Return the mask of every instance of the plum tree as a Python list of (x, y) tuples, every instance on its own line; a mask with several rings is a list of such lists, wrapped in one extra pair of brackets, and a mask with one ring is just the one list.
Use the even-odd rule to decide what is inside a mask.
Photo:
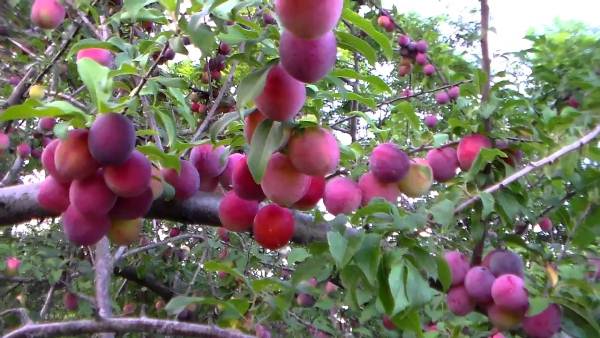
[(116, 203), (117, 197), (107, 185), (101, 173), (97, 173), (84, 179), (74, 180), (71, 184), (69, 190), (69, 199), (72, 207), (74, 207), (81, 213), (87, 215), (107, 215)]
[(38, 129), (41, 131), (52, 131), (52, 130), (56, 124), (56, 120), (54, 118), (50, 117), (41, 117), (38, 124)]
[(393, 182), (389, 183), (382, 182), (371, 172), (367, 172), (359, 178), (358, 185), (361, 191), (362, 200), (361, 201), (361, 205), (366, 206), (373, 198), (382, 198), (388, 201), (388, 202), (395, 203), (400, 193), (397, 184)]
[(105, 167), (103, 171), (105, 181), (108, 186), (117, 196), (124, 197), (131, 197), (138, 196), (144, 192), (150, 185), (152, 174), (152, 165), (145, 155), (135, 149), (126, 161), (118, 165), (110, 165)]
[(111, 113), (101, 114), (94, 122), (90, 128), (89, 132), (88, 143), (89, 150), (94, 159), (102, 165), (118, 165), (122, 164), (129, 158), (135, 147), (135, 129), (130, 119), (121, 114)]
[(175, 198), (179, 200), (184, 200), (189, 198), (195, 194), (199, 190), (200, 182), (200, 177), (196, 169), (191, 162), (184, 160), (180, 160), (180, 168), (179, 172), (171, 168), (163, 168), (161, 172), (166, 182), (170, 184), (175, 190)]
[(296, 132), (290, 138), (288, 145), (289, 158), (296, 169), (304, 174), (314, 176), (324, 176), (334, 171), (339, 164), (340, 154), (339, 147), (335, 138), (330, 132), (323, 128), (317, 127), (313, 127)]
[(88, 130), (77, 129), (69, 132), (67, 138), (59, 142), (54, 151), (54, 168), (57, 172), (57, 176), (66, 180), (81, 179), (85, 178), (95, 173), (99, 169), (99, 164), (92, 156), (88, 148)]
[(28, 158), (31, 154), (31, 146), (27, 143), (22, 143), (17, 146), (16, 151), (18, 156), (24, 159)]
[(398, 181), (404, 177), (408, 172), (410, 164), (410, 160), (406, 154), (396, 145), (392, 143), (382, 143), (374, 148), (369, 158), (369, 169), (378, 180), (385, 183), (393, 183)]
[(78, 61), (84, 58), (87, 58), (93, 60), (98, 63), (106, 67), (111, 67), (113, 63), (113, 55), (111, 51), (101, 48), (86, 48), (78, 51), (77, 55), (76, 57)]
[(423, 73), (427, 76), (432, 76), (434, 73), (435, 75), (436, 70), (435, 66), (431, 64), (425, 64), (427, 65), (423, 66)]
[(469, 262), (467, 257), (459, 251), (455, 250), (444, 253), (444, 258), (450, 268), (452, 284), (454, 286), (462, 284), (469, 269)]
[(431, 167), (425, 159), (416, 158), (411, 161), (408, 173), (398, 182), (398, 189), (407, 196), (412, 197), (419, 197), (428, 193), (433, 183), (433, 172)]
[(492, 285), (491, 292), (494, 303), (503, 309), (510, 311), (525, 311), (529, 305), (528, 294), (523, 281), (520, 276), (509, 274), (504, 274), (495, 279)]
[(272, 204), (261, 208), (257, 213), (254, 219), (253, 226), (253, 234), (258, 244), (267, 249), (274, 250), (279, 249), (288, 244), (292, 238), (294, 231), (294, 220), (292, 212), (288, 209)]
[(344, 0), (275, 0), (275, 10), (283, 27), (297, 36), (306, 39), (312, 39), (317, 38), (330, 31), (335, 27), (341, 15)]
[(435, 128), (436, 124), (437, 126), (438, 121), (437, 117), (434, 115), (428, 115), (424, 118), (424, 122), (427, 127), (431, 129)]
[(228, 191), (219, 206), (219, 218), (223, 227), (231, 231), (242, 232), (251, 230), (254, 222), (254, 219), (260, 206), (256, 200), (246, 200), (237, 196), (234, 191)]
[(471, 312), (475, 309), (475, 304), (474, 300), (470, 297), (466, 290), (464, 286), (458, 285), (459, 286), (454, 286), (448, 291), (446, 302), (447, 300), (448, 309), (454, 314), (458, 316), (464, 316)]
[(326, 210), (333, 215), (346, 214), (351, 213), (359, 207), (362, 201), (362, 193), (360, 188), (357, 183), (346, 177), (336, 177), (327, 181), (323, 196), (323, 200)]
[(58, 27), (64, 20), (65, 16), (65, 9), (63, 5), (57, 0), (35, 0), (32, 5), (31, 10), (31, 15), (30, 17), (32, 22), (41, 28), (46, 29), (54, 29)]
[(319, 37), (312, 39), (304, 39), (296, 36), (288, 31), (284, 31), (281, 36), (279, 50), (281, 64), (288, 74), (300, 81), (307, 83), (313, 83), (318, 81), (324, 77), (333, 67), (336, 61), (337, 44), (335, 36), (333, 32), (328, 32)]
[(41, 158), (42, 164), (47, 174), (48, 174), (58, 181), (64, 183), (68, 183), (72, 180), (70, 178), (61, 176), (61, 174), (56, 170), (55, 163), (55, 153), (56, 149), (60, 142), (60, 139), (53, 139), (44, 149)]
[(70, 204), (69, 197), (69, 184), (65, 184), (58, 181), (52, 176), (47, 176), (41, 185), (37, 196), (37, 200), (41, 207), (50, 212), (57, 214), (64, 212)]
[(219, 176), (226, 168), (228, 159), (226, 150), (222, 145), (215, 148), (210, 144), (203, 144), (193, 148), (190, 155), (190, 161), (196, 168), (201, 178), (211, 178)]
[(561, 325), (561, 316), (562, 318), (560, 307), (556, 304), (550, 304), (545, 310), (536, 315), (529, 317), (525, 316), (522, 323), (523, 329), (527, 336), (533, 338), (550, 338), (560, 331)]
[(487, 268), (479, 266), (473, 266), (467, 273), (465, 277), (464, 284), (466, 290), (470, 297), (479, 304), (486, 304), (492, 301), (491, 289), (496, 277)]
[(234, 168), (232, 177), (233, 185), (233, 189), (238, 196), (244, 199), (261, 201), (265, 199), (265, 195), (261, 186), (261, 185), (256, 183), (253, 178), (247, 163), (246, 156), (243, 156), (238, 163)]
[(324, 193), (326, 182), (325, 178), (320, 176), (310, 176), (310, 184), (306, 192), (302, 198), (293, 204), (292, 207), (299, 210), (309, 210), (315, 207), (322, 198)]
[(265, 196), (275, 203), (287, 207), (292, 205), (303, 197), (308, 190), (310, 183), (310, 176), (302, 173), (295, 168), (288, 156), (279, 152), (272, 155), (267, 165), (261, 185)]
[(450, 147), (442, 147), (444, 148), (433, 149), (428, 152), (426, 156), (426, 159), (432, 169), (434, 179), (439, 182), (444, 182), (448, 181), (456, 176), (456, 170), (459, 165), (455, 149)]
[(472, 134), (462, 138), (457, 148), (457, 156), (461, 169), (466, 171), (470, 169), (473, 163), (483, 148), (491, 148), (492, 145), (490, 140), (486, 136), (479, 134)]
[(279, 64), (271, 67), (266, 78), (262, 92), (255, 100), (256, 106), (260, 112), (270, 119), (277, 121), (286, 121), (294, 118), (303, 106), (306, 98), (306, 92), (304, 84), (290, 76), (281, 65)]

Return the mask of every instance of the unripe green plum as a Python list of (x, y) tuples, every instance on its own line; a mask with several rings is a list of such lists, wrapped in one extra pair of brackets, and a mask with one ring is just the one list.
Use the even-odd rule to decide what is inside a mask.
[(410, 164), (409, 170), (406, 176), (403, 177), (398, 183), (399, 190), (407, 196), (417, 198), (415, 197), (420, 197), (428, 193), (433, 183), (433, 172), (431, 167), (427, 161), (423, 159), (418, 158), (413, 160)]

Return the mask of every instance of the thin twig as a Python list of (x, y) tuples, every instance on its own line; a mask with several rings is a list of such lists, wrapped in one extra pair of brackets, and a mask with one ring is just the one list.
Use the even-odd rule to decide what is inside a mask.
[(44, 303), (41, 309), (39, 314), (41, 319), (45, 319), (46, 316), (50, 308), (50, 306), (52, 298), (56, 285), (57, 284), (52, 284), (48, 292)]
[(133, 255), (159, 247), (166, 245), (166, 244), (185, 240), (194, 238), (197, 239), (204, 239), (204, 237), (200, 235), (196, 234), (185, 234), (178, 236), (169, 238), (159, 242), (153, 243), (140, 247), (131, 250), (124, 253), (119, 257), (115, 257), (114, 262), (115, 260), (115, 265), (120, 260)]
[(472, 82), (472, 79), (468, 79), (449, 84), (448, 84), (429, 90), (422, 91), (411, 95), (405, 96), (401, 96), (394, 98), (386, 100), (378, 104), (377, 106), (380, 107), (384, 105), (393, 103), (400, 100), (406, 100), (424, 95), (437, 92), (443, 90), (456, 86), (466, 83), (468, 83)]
[(169, 45), (170, 44), (166, 43), (162, 49), (159, 54), (154, 61), (149, 69), (146, 73), (142, 78), (138, 85), (132, 90), (129, 96), (134, 97), (138, 95), (143, 88), (147, 81), (158, 65), (159, 62), (166, 51), (168, 49)]

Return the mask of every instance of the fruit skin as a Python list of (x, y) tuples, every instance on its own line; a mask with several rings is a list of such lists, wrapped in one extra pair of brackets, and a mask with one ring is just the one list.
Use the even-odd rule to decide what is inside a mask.
[(279, 49), (281, 66), (294, 78), (305, 83), (313, 83), (318, 81), (328, 74), (335, 64), (337, 51), (337, 45), (335, 36), (332, 31), (326, 33), (320, 37), (313, 39), (306, 39), (300, 38), (288, 31), (284, 31), (281, 36)]
[(289, 158), (296, 169), (305, 174), (313, 176), (324, 176), (330, 173), (334, 172), (339, 163), (340, 155), (339, 147), (336, 139), (330, 131), (320, 127), (313, 127), (297, 132), (293, 134), (288, 143)]
[(475, 304), (474, 300), (470, 298), (464, 286), (459, 285), (451, 288), (447, 295), (447, 302), (449, 310), (454, 314), (458, 316), (464, 316), (471, 312), (475, 309)]
[(411, 41), (411, 38), (408, 36), (403, 34), (398, 37), (398, 43), (400, 47), (407, 47)]
[(203, 177), (205, 178), (201, 179), (199, 190), (205, 192), (214, 192), (216, 189), (219, 183), (219, 177)]
[(561, 325), (561, 312), (560, 307), (556, 304), (550, 304), (544, 311), (534, 316), (524, 318), (522, 324), (523, 329), (529, 338), (550, 338), (556, 333), (560, 331)]
[(423, 73), (427, 76), (432, 76), (434, 73), (435, 75), (436, 70), (435, 66), (431, 64), (425, 64), (427, 65), (423, 66)]
[(6, 275), (11, 276), (15, 276), (18, 272), (21, 262), (17, 257), (12, 256), (7, 258), (5, 263), (6, 265), (6, 269), (5, 271)]
[(488, 261), (490, 271), (497, 277), (498, 277), (504, 274), (513, 274), (523, 278), (524, 272), (524, 265), (521, 257), (515, 253), (507, 250), (498, 250), (491, 253)]
[(424, 118), (424, 122), (427, 127), (431, 129), (435, 128), (435, 125), (436, 127), (438, 121), (436, 116), (434, 115), (428, 115)]
[(398, 183), (398, 189), (408, 197), (419, 197), (428, 193), (433, 183), (433, 172), (431, 167), (425, 159), (417, 158), (410, 163), (409, 171)]
[(181, 233), (181, 229), (177, 228), (178, 227), (174, 227), (170, 229), (169, 233), (169, 237), (176, 237), (180, 235)]
[(234, 191), (226, 193), (219, 206), (219, 218), (223, 227), (228, 230), (239, 232), (248, 231), (252, 228), (256, 214), (257, 214), (259, 206), (258, 201), (252, 200), (246, 200), (237, 196)]
[(79, 179), (85, 178), (95, 173), (99, 167), (99, 163), (93, 158), (88, 149), (88, 130), (77, 129), (69, 132), (67, 139), (63, 140), (58, 144), (54, 153), (54, 162), (55, 168), (59, 176), (68, 180)]
[(444, 182), (448, 181), (456, 176), (456, 170), (459, 165), (455, 149), (450, 147), (444, 147), (430, 150), (426, 155), (426, 159), (433, 171), (433, 175), (435, 180), (439, 182)]
[(119, 197), (133, 197), (138, 196), (144, 192), (150, 185), (152, 174), (152, 166), (149, 160), (141, 152), (134, 150), (127, 160), (123, 163), (119, 165), (113, 165), (105, 167), (104, 171), (104, 178), (109, 188)]
[(219, 176), (226, 168), (228, 159), (225, 148), (222, 145), (215, 148), (210, 144), (201, 144), (193, 148), (190, 155), (190, 162), (196, 167), (201, 178), (210, 178)]
[(106, 113), (99, 116), (91, 126), (89, 131), (88, 144), (89, 150), (93, 157), (102, 165), (119, 165), (124, 163), (131, 155), (135, 147), (136, 135), (132, 121), (122, 114), (112, 113)]
[(16, 149), (17, 155), (23, 159), (27, 159), (31, 154), (31, 146), (27, 143), (22, 143), (18, 145)]
[(553, 225), (551, 219), (547, 217), (543, 217), (538, 220), (538, 224), (542, 230), (548, 233), (549, 233), (552, 231)]
[(303, 83), (295, 79), (285, 71), (281, 64), (274, 66), (269, 70), (262, 93), (255, 99), (256, 107), (267, 117), (275, 121), (286, 121), (292, 119), (298, 113), (305, 103), (306, 95), (306, 90)]
[(467, 273), (465, 277), (464, 284), (466, 290), (470, 297), (479, 304), (484, 304), (488, 303), (492, 301), (491, 290), (492, 285), (495, 280), (495, 276), (487, 268), (479, 266), (473, 266)]
[(570, 96), (567, 100), (567, 105), (573, 108), (578, 109), (580, 105), (580, 103), (575, 96)]
[(228, 243), (230, 239), (229, 234), (229, 230), (224, 228), (225, 227), (219, 227), (217, 230), (217, 234), (220, 240), (226, 243)]
[(296, 298), (296, 302), (299, 306), (304, 307), (311, 307), (316, 303), (316, 299), (311, 295), (306, 293), (299, 293)]
[(254, 219), (253, 232), (255, 240), (263, 247), (271, 250), (275, 250), (287, 245), (292, 238), (294, 233), (294, 220), (292, 212), (288, 209), (272, 204), (264, 207), (259, 210)]
[(67, 239), (75, 245), (92, 245), (98, 242), (103, 236), (107, 234), (111, 224), (109, 217), (106, 215), (95, 216), (89, 215), (85, 215), (79, 212), (76, 207), (71, 204), (62, 215), (63, 230)]
[(224, 42), (220, 42), (218, 49), (218, 53), (222, 55), (226, 55), (230, 54), (231, 50), (231, 46), (228, 44)]
[(453, 251), (449, 251), (444, 254), (444, 258), (448, 264), (451, 272), (452, 281), (452, 285), (455, 286), (463, 283), (466, 275), (469, 270), (469, 262), (467, 257), (457, 250)]
[(219, 177), (219, 182), (224, 189), (229, 190), (233, 189), (233, 173), (234, 167), (238, 164), (240, 159), (244, 157), (244, 155), (239, 153), (234, 153), (229, 155), (226, 168), (223, 172)]
[(4, 133), (0, 132), (0, 154), (2, 154), (5, 150), (9, 148), (10, 144), (10, 140), (8, 135)]
[(109, 212), (109, 216), (114, 219), (130, 220), (142, 217), (147, 214), (151, 207), (154, 199), (152, 190), (149, 186), (142, 194), (132, 197), (118, 197), (114, 206)]
[(56, 123), (56, 121), (54, 118), (50, 117), (41, 117), (38, 124), (38, 128), (42, 131), (52, 131)]
[(246, 156), (243, 156), (235, 167), (233, 171), (232, 179), (233, 183), (233, 189), (238, 196), (244, 199), (261, 201), (264, 200), (265, 196), (261, 186), (255, 182), (249, 169), (247, 163)]
[(60, 214), (66, 210), (70, 204), (69, 199), (69, 184), (65, 184), (58, 182), (53, 176), (47, 176), (45, 180), (42, 183), (38, 192), (37, 200), (41, 207), (47, 211), (57, 214)]
[(78, 307), (78, 296), (70, 292), (66, 292), (63, 296), (63, 304), (66, 310), (71, 311), (77, 311)]
[(361, 191), (362, 198), (361, 201), (361, 205), (364, 206), (368, 204), (371, 200), (377, 197), (382, 198), (393, 204), (395, 204), (400, 193), (396, 183), (386, 183), (382, 182), (376, 178), (372, 172), (367, 172), (359, 178), (358, 185)]
[(262, 189), (267, 198), (275, 203), (286, 207), (290, 206), (302, 198), (307, 191), (310, 185), (310, 176), (299, 172), (293, 165), (289, 157), (279, 152), (272, 154), (267, 166), (261, 183)]
[(308, 210), (313, 209), (322, 198), (324, 193), (326, 181), (324, 177), (318, 176), (312, 176), (310, 180), (310, 184), (308, 189), (302, 198), (293, 204), (292, 208), (299, 210)]
[(109, 50), (101, 48), (86, 48), (78, 51), (76, 58), (78, 62), (81, 58), (88, 58), (106, 67), (111, 67), (114, 60), (112, 52)]
[(444, 91), (443, 91), (436, 93), (435, 96), (436, 103), (440, 105), (444, 105), (450, 102), (450, 98), (448, 92)]
[(513, 328), (517, 326), (522, 320), (526, 311), (510, 311), (502, 308), (496, 304), (491, 304), (487, 309), (487, 314), (490, 321), (495, 327), (501, 330), (508, 330)]
[(410, 164), (410, 160), (407, 155), (394, 144), (392, 143), (383, 143), (374, 148), (369, 158), (369, 169), (378, 180), (384, 183), (393, 183), (398, 181), (404, 177), (408, 172)]
[(153, 166), (151, 170), (151, 176), (150, 187), (152, 191), (153, 197), (154, 201), (155, 200), (162, 196), (162, 195), (164, 191), (164, 179), (159, 169)]
[(524, 281), (518, 276), (510, 274), (506, 274), (497, 278), (492, 285), (491, 293), (495, 304), (506, 310), (513, 311), (525, 311), (528, 306), (528, 294), (525, 288)]
[(479, 134), (472, 134), (462, 138), (458, 145), (457, 152), (457, 156), (460, 166), (462, 170), (468, 171), (477, 157), (482, 148), (491, 148), (492, 146), (491, 141), (486, 136)]
[(80, 180), (75, 180), (71, 183), (69, 191), (69, 199), (72, 206), (78, 209), (79, 212), (86, 215), (97, 215), (95, 216), (106, 215), (112, 209), (116, 202), (117, 197), (109, 188), (106, 184), (101, 173), (96, 173), (96, 174)]
[(418, 42), (417, 40), (415, 47), (418, 52), (422, 53), (426, 53), (428, 49), (428, 43), (424, 40), (419, 40)]
[(258, 110), (256, 110), (245, 117), (244, 122), (244, 133), (247, 143), (250, 144), (255, 131), (262, 121), (268, 118)]
[(200, 177), (197, 170), (192, 164), (192, 163), (186, 160), (180, 160), (180, 169), (179, 173), (174, 169), (162, 169), (161, 172), (166, 182), (173, 186), (175, 190), (175, 199), (180, 200), (184, 200), (189, 198), (195, 194), (199, 190), (200, 184)]
[(142, 219), (138, 218), (138, 219), (127, 220), (119, 219), (113, 219), (109, 230), (107, 235), (111, 242), (117, 245), (125, 246), (136, 243), (138, 241), (140, 232), (142, 227)]
[(45, 87), (41, 85), (32, 85), (29, 90), (29, 94), (28, 92), (30, 98), (38, 100), (42, 100), (44, 98), (45, 94)]
[(360, 188), (357, 183), (348, 178), (342, 177), (336, 177), (331, 179), (326, 183), (325, 190), (323, 197), (323, 201), (327, 211), (333, 215), (346, 214), (353, 212), (360, 206), (362, 199), (362, 193)]
[(42, 165), (45, 169), (46, 173), (50, 175), (58, 181), (62, 183), (70, 183), (71, 180), (67, 178), (60, 175), (56, 169), (55, 164), (55, 153), (56, 149), (60, 142), (59, 138), (50, 142), (44, 149), (41, 157)]
[(415, 61), (420, 65), (424, 65), (428, 64), (429, 61), (426, 54), (422, 53), (417, 53), (417, 54), (415, 57)]
[(382, 323), (385, 329), (392, 331), (396, 330), (396, 326), (395, 325), (392, 321), (389, 316), (385, 315), (383, 315), (382, 319)]
[(321, 36), (327, 32), (332, 30), (337, 24), (342, 12), (343, 0), (275, 0), (275, 10), (283, 27), (299, 37), (307, 39), (316, 38)]
[(65, 8), (59, 1), (55, 0), (35, 0), (32, 6), (30, 18), (33, 23), (41, 28), (46, 29), (54, 29), (58, 27), (64, 20), (65, 16)]
[(385, 15), (381, 15), (380, 17), (379, 15), (377, 22), (379, 26), (383, 28), (388, 32), (392, 32), (394, 29), (394, 25), (392, 20), (389, 16)]
[(412, 66), (410, 65), (400, 65), (398, 72), (399, 72), (399, 76), (403, 77), (404, 76), (408, 75), (412, 70)]
[(454, 86), (449, 89), (448, 90), (448, 95), (451, 100), (453, 100), (457, 99), (460, 95), (460, 87), (456, 86)]

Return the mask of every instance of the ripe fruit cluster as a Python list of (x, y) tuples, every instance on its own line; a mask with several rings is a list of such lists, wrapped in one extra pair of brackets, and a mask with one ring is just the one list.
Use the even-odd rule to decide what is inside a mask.
[(523, 262), (520, 256), (508, 250), (494, 250), (487, 254), (480, 266), (470, 266), (467, 257), (458, 251), (445, 252), (444, 258), (449, 266), (451, 274), (451, 287), (447, 295), (447, 304), (450, 311), (457, 316), (464, 316), (476, 309), (486, 314), (493, 326), (499, 330), (508, 330), (517, 327), (520, 323), (528, 337), (535, 338), (549, 338), (560, 329), (561, 312), (557, 304), (552, 304), (539, 314), (532, 316), (526, 316), (529, 305), (529, 296), (523, 278)]
[(135, 132), (132, 122), (123, 115), (112, 113), (99, 115), (89, 130), (81, 129), (71, 130), (64, 140), (56, 139), (47, 145), (42, 154), (42, 163), (48, 175), (41, 186), (37, 198), (40, 205), (45, 209), (55, 214), (62, 214), (63, 229), (67, 238), (76, 245), (92, 245), (106, 235), (114, 242), (121, 245), (128, 245), (137, 239), (142, 223), (140, 218), (146, 214), (155, 198), (162, 194), (162, 183), (153, 179), (153, 169), (149, 160), (141, 153), (135, 150)]

